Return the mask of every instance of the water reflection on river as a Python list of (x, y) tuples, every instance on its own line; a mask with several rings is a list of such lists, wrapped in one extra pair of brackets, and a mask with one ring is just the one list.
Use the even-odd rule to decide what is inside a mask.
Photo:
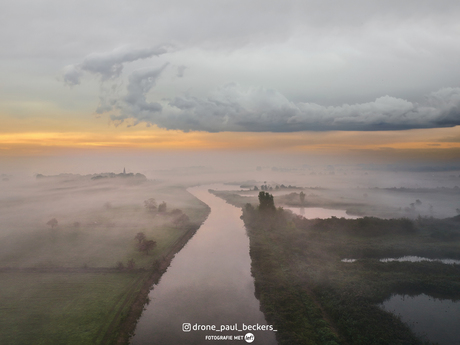
[[(188, 189), (191, 193), (211, 207), (211, 214), (195, 235), (176, 256), (159, 283), (149, 295), (151, 301), (139, 320), (132, 342), (133, 345), (149, 344), (203, 344), (222, 343), (222, 341), (206, 341), (205, 335), (244, 335), (248, 332), (230, 331), (226, 332), (198, 331), (182, 332), (183, 323), (207, 325), (238, 325), (240, 330), (243, 325), (266, 324), (263, 313), (259, 309), (259, 302), (254, 296), (254, 283), (250, 271), (249, 241), (241, 218), (241, 210), (229, 204), (208, 192), (209, 187), (217, 190), (218, 186), (204, 186)], [(268, 331), (254, 331), (255, 339), (254, 344), (276, 344), (275, 333)], [(230, 186), (221, 186), (222, 190)], [(233, 343), (231, 340), (224, 343)]]
[(400, 295), (394, 295), (380, 306), (384, 309), (400, 316), (403, 322), (407, 323), (416, 334), (433, 342), (437, 342), (441, 345), (456, 345), (460, 344), (460, 302), (455, 302), (451, 300), (446, 300), (436, 299), (424, 294), (413, 297)]

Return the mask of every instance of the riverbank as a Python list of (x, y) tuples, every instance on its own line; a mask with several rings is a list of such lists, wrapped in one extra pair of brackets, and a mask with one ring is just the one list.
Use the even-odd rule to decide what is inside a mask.
[[(166, 271), (174, 257), (195, 234), (201, 225), (201, 224), (189, 229), (176, 243), (162, 259), (161, 261), (156, 261), (154, 264), (155, 267), (144, 282), (133, 303), (126, 317), (117, 328), (116, 334), (118, 334), (115, 344), (120, 345), (129, 344), (129, 339), (134, 333), (137, 322), (145, 307), (145, 305), (149, 303), (148, 296), (150, 292), (159, 281), (164, 272)], [(104, 342), (103, 340), (102, 344), (109, 344), (109, 342)]]

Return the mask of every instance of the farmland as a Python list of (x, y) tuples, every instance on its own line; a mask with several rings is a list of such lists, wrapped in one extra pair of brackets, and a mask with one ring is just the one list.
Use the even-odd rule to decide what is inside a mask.
[[(33, 343), (38, 344), (108, 344), (126, 340), (145, 302), (150, 285), (159, 278), (173, 256), (193, 234), (209, 213), (208, 207), (188, 193), (185, 186), (173, 186), (151, 181), (135, 179), (93, 179), (77, 176), (56, 176), (38, 179), (25, 184), (11, 185), (0, 202), (6, 212), (1, 215), (0, 268), (0, 327), (0, 343), (15, 344)], [(149, 252), (140, 252), (135, 235), (142, 232), (148, 240), (155, 240), (155, 247)], [(167, 206), (161, 213), (147, 209), (143, 202), (153, 197), (158, 204), (164, 201)], [(179, 223), (175, 220), (182, 215), (184, 221)], [(49, 219), (56, 219), (57, 224), (50, 223)]]

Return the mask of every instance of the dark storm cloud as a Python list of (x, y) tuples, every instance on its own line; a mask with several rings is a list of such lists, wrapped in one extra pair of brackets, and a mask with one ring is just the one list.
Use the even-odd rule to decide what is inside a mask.
[(398, 98), (387, 96), (381, 97), (372, 102), (357, 104), (346, 104), (339, 106), (324, 106), (313, 103), (291, 102), (278, 91), (262, 88), (243, 88), (234, 83), (226, 85), (207, 98), (200, 98), (188, 96), (175, 97), (164, 108), (158, 102), (146, 102), (146, 96), (165, 67), (165, 65), (159, 69), (136, 71), (130, 76), (126, 96), (116, 102), (119, 113), (111, 115), (111, 119), (120, 123), (127, 119), (132, 119), (135, 124), (143, 122), (168, 129), (189, 130), (216, 132), (226, 131), (279, 132), (343, 130), (366, 131), (445, 127), (460, 125), (460, 88), (444, 88), (427, 96), (423, 105)]
[(423, 128), (446, 127), (460, 125), (460, 88), (445, 88), (430, 94), (423, 104), (413, 103), (406, 100), (388, 96), (381, 97), (372, 102), (357, 104), (337, 106), (324, 106), (312, 103), (292, 102), (278, 92), (261, 88), (243, 89), (233, 83), (222, 88), (214, 96), (204, 99), (189, 97), (176, 97), (169, 105), (174, 109), (179, 109), (179, 112), (170, 111), (168, 115), (158, 116), (153, 123), (169, 129), (194, 130), (203, 130), (213, 132), (225, 131), (282, 132), (304, 131), (351, 130), (373, 131), (378, 130), (399, 130), (417, 128)]

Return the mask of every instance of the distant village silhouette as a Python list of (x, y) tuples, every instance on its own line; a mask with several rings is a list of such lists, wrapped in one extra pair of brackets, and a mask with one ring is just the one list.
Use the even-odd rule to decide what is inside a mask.
[(37, 179), (52, 178), (61, 178), (82, 179), (86, 179), (97, 180), (115, 178), (122, 178), (126, 179), (127, 178), (141, 180), (147, 180), (146, 176), (142, 174), (138, 173), (126, 173), (126, 168), (124, 167), (122, 173), (117, 174), (112, 172), (83, 175), (68, 173), (63, 173), (56, 175), (49, 175), (37, 174), (36, 177)]

